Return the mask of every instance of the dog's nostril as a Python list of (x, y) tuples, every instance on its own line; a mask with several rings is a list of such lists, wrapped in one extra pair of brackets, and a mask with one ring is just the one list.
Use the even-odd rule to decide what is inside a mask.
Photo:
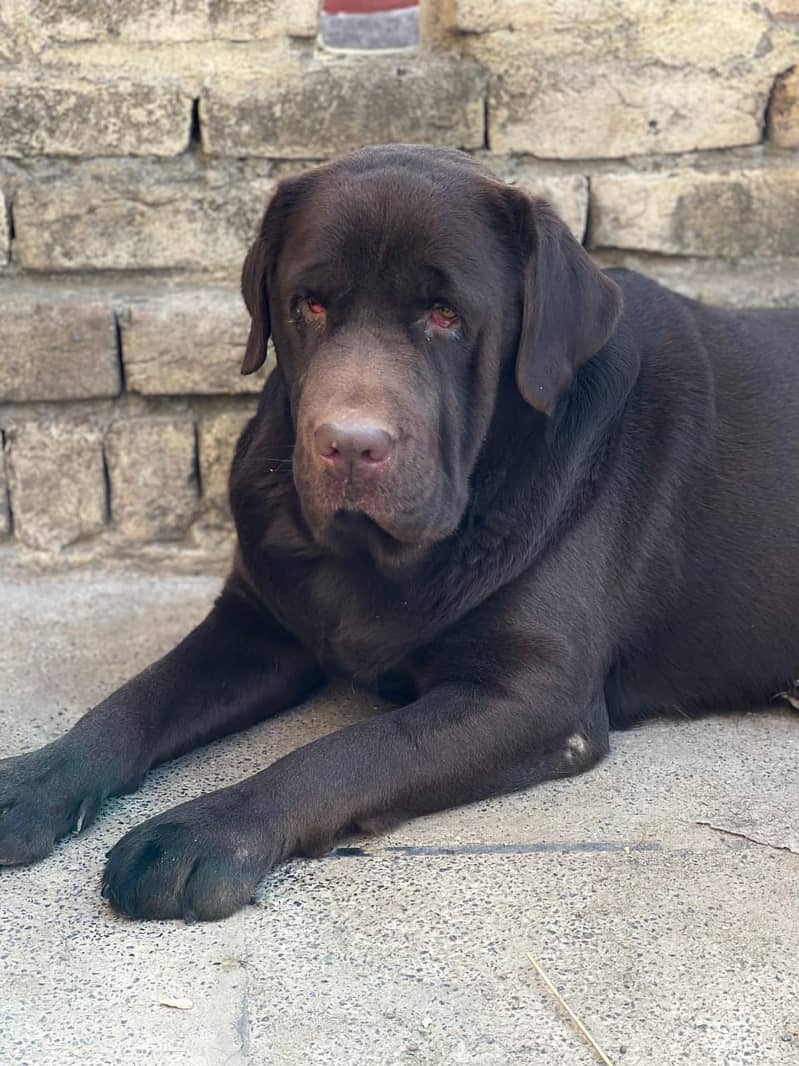
[(336, 423), (330, 422), (322, 425), (315, 432), (315, 446), (320, 457), (328, 461), (337, 469), (347, 470), (359, 464), (372, 466), (380, 463), (387, 459), (394, 445), (394, 439), (385, 428), (377, 424), (348, 422)]

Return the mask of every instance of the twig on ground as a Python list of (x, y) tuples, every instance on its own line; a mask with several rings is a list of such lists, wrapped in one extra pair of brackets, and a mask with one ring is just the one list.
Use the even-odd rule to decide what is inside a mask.
[(717, 832), (748, 841), (757, 845), (770, 848), (774, 850), (783, 850), (795, 855), (799, 854), (795, 849), (788, 845), (782, 844), (775, 844), (768, 841), (759, 839), (741, 831), (735, 830), (714, 824), (708, 821), (699, 820), (695, 824), (707, 827)]
[(531, 953), (527, 952), (527, 957), (552, 995), (569, 1016), (600, 1060), (606, 1066), (614, 1066), (602, 1050), (595, 1039), (567, 1003)]

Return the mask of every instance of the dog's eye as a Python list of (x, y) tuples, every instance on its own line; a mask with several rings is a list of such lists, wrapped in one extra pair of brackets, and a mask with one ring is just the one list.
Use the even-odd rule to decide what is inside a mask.
[(298, 324), (303, 322), (316, 327), (323, 327), (326, 323), (327, 309), (323, 303), (314, 297), (309, 297), (296, 298), (293, 304), (293, 318)]
[(444, 304), (435, 304), (430, 315), (431, 322), (437, 327), (443, 329), (448, 329), (457, 324), (459, 317), (456, 311), (450, 307)]

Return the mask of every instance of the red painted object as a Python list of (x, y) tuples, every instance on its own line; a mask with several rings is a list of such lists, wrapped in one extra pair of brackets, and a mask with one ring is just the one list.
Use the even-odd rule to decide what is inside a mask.
[(341, 13), (354, 14), (368, 14), (406, 8), (417, 7), (419, 0), (324, 0), (322, 7), (323, 11), (328, 14), (337, 14)]

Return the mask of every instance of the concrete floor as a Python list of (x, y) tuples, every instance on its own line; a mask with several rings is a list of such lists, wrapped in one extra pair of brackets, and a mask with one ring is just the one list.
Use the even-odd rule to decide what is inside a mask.
[[(583, 1066), (598, 1061), (534, 972), (526, 953), (532, 952), (616, 1066), (767, 1066), (799, 1061), (799, 720), (794, 712), (777, 710), (690, 722), (658, 722), (613, 738), (613, 755), (590, 775), (418, 821), (383, 839), (364, 842), (364, 854), (292, 862), (263, 884), (256, 905), (219, 924), (139, 923), (115, 917), (98, 893), (104, 852), (135, 823), (194, 794), (234, 782), (295, 746), (371, 711), (374, 703), (345, 689), (154, 773), (138, 796), (114, 800), (86, 835), (64, 841), (53, 856), (32, 869), (0, 870), (0, 1063), (42, 1066), (182, 1066), (252, 1064)], [(61, 732), (88, 706), (168, 647), (204, 613), (218, 582), (202, 578), (80, 575), (0, 584), (0, 756), (38, 745)], [(186, 1011), (161, 1004), (170, 998), (191, 1001)]]

